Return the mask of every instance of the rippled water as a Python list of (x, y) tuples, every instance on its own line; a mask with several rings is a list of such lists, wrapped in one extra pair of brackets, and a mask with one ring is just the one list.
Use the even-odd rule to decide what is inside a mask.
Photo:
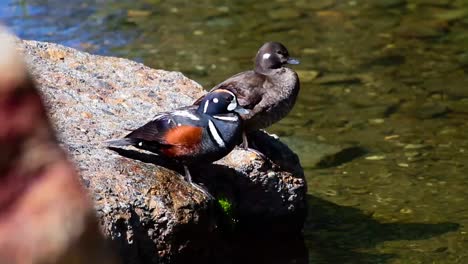
[[(252, 67), (252, 59), (261, 43), (270, 40), (282, 41), (302, 63), (297, 68), (303, 82), (300, 98), (293, 112), (284, 120), (269, 130), (280, 135), (300, 155), (308, 179), (310, 211), (305, 231), (309, 263), (468, 263), (468, 208), (468, 133), (468, 0), (400, 0), (358, 1), (323, 0), (223, 1), (219, 0), (185, 1), (142, 0), (138, 1), (36, 1), (0, 1), (0, 17), (23, 38), (56, 42), (95, 53), (128, 57), (157, 68), (181, 71), (208, 88), (233, 74)], [(329, 158), (323, 163), (323, 153), (329, 153)]]

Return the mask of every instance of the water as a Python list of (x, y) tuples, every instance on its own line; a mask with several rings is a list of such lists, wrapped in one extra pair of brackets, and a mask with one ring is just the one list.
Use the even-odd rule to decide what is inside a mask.
[[(468, 0), (409, 0), (355, 1), (323, 0), (224, 1), (218, 0), (188, 1), (141, 0), (137, 1), (25, 1), (0, 1), (0, 17), (23, 38), (56, 42), (94, 53), (132, 58), (153, 67), (181, 71), (208, 88), (234, 74), (252, 67), (253, 56), (263, 42), (271, 40), (283, 42), (302, 63), (297, 68), (303, 81), (300, 98), (292, 114), (268, 130), (280, 135), (300, 156), (308, 179), (310, 214), (306, 224), (305, 237), (310, 263), (468, 263), (468, 208), (468, 167), (468, 121)], [(319, 166), (317, 150), (336, 150), (344, 146), (358, 146), (366, 150), (368, 154), (331, 166)]]

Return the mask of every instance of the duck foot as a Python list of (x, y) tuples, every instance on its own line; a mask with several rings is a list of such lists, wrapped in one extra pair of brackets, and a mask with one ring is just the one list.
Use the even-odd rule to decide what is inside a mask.
[(266, 161), (270, 161), (269, 160), (266, 155), (259, 151), (259, 150), (252, 148), (244, 148), (244, 150), (255, 153), (258, 156), (262, 159)]
[(190, 184), (196, 189), (200, 191), (206, 195), (209, 199), (213, 200), (215, 199), (213, 195), (210, 194), (208, 190), (204, 187), (192, 181), (192, 178), (189, 170), (187, 166), (185, 165), (183, 165), (185, 173), (185, 177), (186, 181)]
[(250, 148), (249, 145), (247, 136), (245, 132), (243, 132), (242, 135), (243, 142), (242, 142), (241, 146), (244, 150), (255, 153), (257, 155), (261, 158), (266, 161), (269, 161), (265, 154), (264, 154), (258, 150), (253, 148)]

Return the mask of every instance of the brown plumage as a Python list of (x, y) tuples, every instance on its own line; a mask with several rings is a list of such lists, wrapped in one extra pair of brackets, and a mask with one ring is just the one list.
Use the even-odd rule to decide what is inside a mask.
[[(256, 57), (254, 70), (242, 72), (231, 77), (214, 87), (210, 92), (223, 89), (233, 92), (237, 96), (239, 104), (243, 107), (250, 110), (250, 113), (241, 117), (245, 120), (245, 131), (248, 132), (259, 129), (265, 128), (285, 117), (294, 106), (300, 87), (299, 79), (296, 73), (291, 69), (282, 66), (286, 64), (298, 64), (297, 60), (290, 58), (287, 50), (282, 44), (275, 42), (267, 42), (259, 50)], [(194, 104), (199, 104), (203, 97), (196, 100)]]

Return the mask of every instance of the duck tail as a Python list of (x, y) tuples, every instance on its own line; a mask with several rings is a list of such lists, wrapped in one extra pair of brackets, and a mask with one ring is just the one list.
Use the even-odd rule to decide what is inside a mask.
[(130, 146), (134, 146), (138, 144), (139, 140), (132, 138), (124, 138), (120, 139), (114, 139), (108, 140), (104, 142), (108, 148), (111, 147), (119, 147)]

